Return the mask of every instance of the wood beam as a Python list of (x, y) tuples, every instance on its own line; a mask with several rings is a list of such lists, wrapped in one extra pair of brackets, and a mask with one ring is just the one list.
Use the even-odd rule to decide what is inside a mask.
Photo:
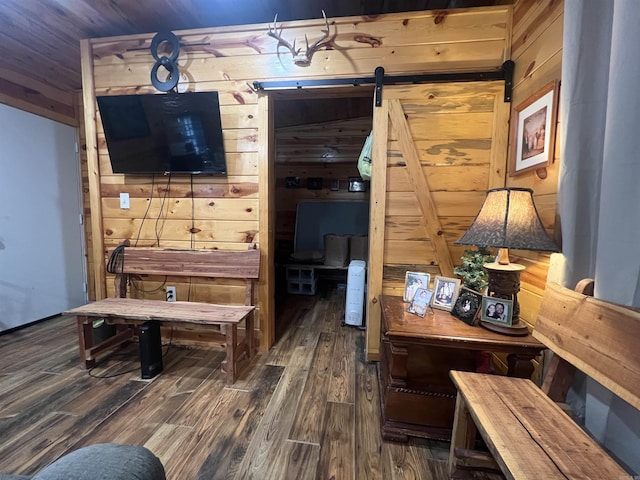
[(380, 107), (373, 107), (373, 124), (372, 169), (370, 189), (370, 205), (368, 286), (367, 291), (366, 344), (366, 355), (368, 360), (379, 360), (380, 348), (379, 350), (381, 311), (378, 298), (382, 294), (383, 278), (386, 205), (387, 171), (387, 147), (389, 132), (389, 119), (388, 102), (384, 101)]
[(427, 181), (421, 166), (418, 153), (401, 105), (399, 100), (389, 100), (389, 110), (391, 121), (398, 135), (399, 144), (405, 160), (410, 182), (416, 195), (422, 214), (422, 221), (429, 238), (434, 246), (435, 254), (443, 276), (453, 277), (453, 261), (437, 213), (436, 206)]
[(106, 298), (106, 270), (104, 254), (104, 239), (102, 223), (102, 209), (100, 189), (100, 175), (97, 139), (97, 123), (95, 89), (92, 55), (92, 47), (89, 40), (81, 40), (81, 55), (84, 110), (86, 138), (86, 147), (91, 217), (92, 247), (95, 284), (95, 292), (96, 300)]
[(274, 164), (275, 152), (274, 103), (268, 94), (260, 94), (258, 98), (258, 116), (260, 123), (258, 130), (258, 166), (259, 184), (258, 188), (259, 200), (259, 210), (258, 243), (261, 253), (261, 266), (259, 284), (259, 322), (261, 334), (260, 339), (260, 349), (266, 351), (272, 346), (275, 340), (275, 307), (274, 303), (275, 289), (275, 269), (273, 260), (275, 256), (275, 237), (274, 232), (276, 207), (275, 202), (275, 168)]

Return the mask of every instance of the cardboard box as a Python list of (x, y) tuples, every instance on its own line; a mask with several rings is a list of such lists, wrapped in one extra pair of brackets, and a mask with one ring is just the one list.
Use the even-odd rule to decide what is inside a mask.
[(324, 264), (330, 266), (343, 267), (347, 265), (349, 258), (349, 236), (347, 235), (325, 234), (324, 238), (325, 256)]
[(350, 237), (349, 242), (350, 261), (357, 260), (361, 260), (367, 262), (368, 258), (368, 235), (354, 235)]

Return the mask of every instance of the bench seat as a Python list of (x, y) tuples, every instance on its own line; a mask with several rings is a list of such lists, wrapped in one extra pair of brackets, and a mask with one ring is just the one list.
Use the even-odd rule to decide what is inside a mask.
[(507, 478), (544, 480), (561, 479), (628, 479), (628, 474), (552, 400), (536, 385), (531, 380), (470, 372), (451, 371), (451, 377), (458, 390), (454, 428), (457, 437), (466, 439), (453, 454), (462, 457), (465, 449), (474, 445), (476, 427), (480, 432), (495, 461)]
[[(244, 353), (250, 361), (256, 353), (256, 334), (254, 330), (254, 319), (255, 307), (253, 303), (254, 283), (259, 279), (260, 253), (253, 244), (246, 250), (184, 249), (152, 247), (130, 247), (128, 240), (123, 242), (110, 253), (106, 271), (114, 274), (114, 281), (117, 298), (106, 298), (63, 312), (77, 317), (81, 364), (87, 369), (95, 366), (97, 354), (127, 342), (135, 340), (137, 326), (148, 321), (157, 321), (166, 326), (179, 327), (188, 324), (220, 326), (220, 331), (214, 334), (223, 334), (226, 346), (226, 357), (223, 365), (229, 385), (234, 383), (238, 376), (238, 360)], [(127, 297), (128, 286), (141, 279), (154, 276), (175, 277), (192, 277), (229, 280), (233, 283), (244, 283), (243, 304), (223, 304), (193, 301), (172, 301), (141, 299)], [(94, 345), (92, 324), (95, 319), (104, 319), (105, 323), (117, 325), (117, 334)], [(237, 338), (240, 322), (244, 322), (244, 334), (242, 339)]]
[[(127, 327), (138, 325), (151, 320), (159, 321), (163, 324), (172, 325), (191, 323), (205, 325), (225, 326), (224, 331), (226, 339), (226, 357), (223, 363), (223, 368), (227, 375), (227, 383), (234, 384), (238, 375), (238, 360), (243, 353), (250, 361), (255, 354), (255, 343), (253, 333), (253, 316), (254, 306), (219, 305), (206, 303), (181, 301), (173, 302), (125, 298), (107, 298), (69, 310), (63, 313), (77, 316), (81, 361), (87, 369), (95, 365), (95, 357), (97, 353), (128, 340), (133, 340), (134, 330)], [(93, 345), (92, 321), (97, 318), (103, 318), (106, 323), (126, 326), (113, 337), (98, 345)], [(238, 340), (238, 323), (245, 321), (245, 334), (242, 340)]]
[(178, 301), (170, 302), (155, 300), (124, 298), (107, 298), (72, 309), (66, 313), (77, 315), (85, 315), (112, 319), (123, 318), (129, 320), (149, 321), (154, 320), (170, 322), (183, 322), (203, 324), (208, 325), (237, 324), (247, 317), (255, 308), (254, 306), (224, 305), (196, 302)]
[[(530, 380), (451, 370), (450, 375), (458, 391), (448, 466), (451, 478), (460, 478), (475, 469), (499, 469), (508, 479), (603, 479), (622, 480), (631, 478), (628, 472), (566, 413), (558, 406), (564, 403), (576, 371), (581, 371), (636, 408), (640, 408), (640, 351), (637, 347), (637, 333), (640, 326), (640, 312), (592, 297), (595, 283), (585, 278), (574, 291), (551, 282), (546, 285), (533, 333), (553, 354), (546, 363), (545, 374), (540, 387)], [(473, 450), (479, 432), (490, 453)]]

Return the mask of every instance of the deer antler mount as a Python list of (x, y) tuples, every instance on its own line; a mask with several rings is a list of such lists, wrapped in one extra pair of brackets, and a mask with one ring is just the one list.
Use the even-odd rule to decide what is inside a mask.
[(301, 48), (296, 48), (294, 39), (293, 44), (290, 43), (282, 37), (283, 26), (281, 26), (278, 32), (277, 21), (277, 14), (275, 15), (273, 29), (269, 26), (268, 36), (269, 36), (278, 40), (278, 47), (281, 45), (289, 49), (293, 57), (293, 61), (296, 65), (303, 66), (307, 66), (311, 63), (311, 59), (314, 53), (321, 47), (329, 43), (325, 41), (329, 38), (330, 27), (325, 13), (323, 9), (322, 13), (326, 26), (326, 30), (321, 30), (324, 35), (310, 46), (308, 40), (306, 33), (305, 36), (306, 48), (303, 53)]

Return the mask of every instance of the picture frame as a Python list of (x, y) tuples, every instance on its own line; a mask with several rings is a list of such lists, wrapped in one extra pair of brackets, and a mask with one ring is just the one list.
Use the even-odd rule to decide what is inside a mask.
[(300, 183), (300, 179), (299, 177), (291, 176), (287, 176), (289, 177), (285, 177), (285, 188), (300, 188), (301, 184)]
[(415, 294), (418, 289), (428, 289), (430, 282), (430, 274), (421, 272), (407, 271), (405, 274), (405, 287), (403, 297), (403, 301), (407, 302), (411, 302)]
[(513, 126), (511, 142), (512, 148), (509, 169), (509, 175), (514, 176), (549, 165), (553, 162), (557, 119), (557, 108), (559, 88), (559, 82), (555, 80), (546, 85), (533, 95), (515, 107), (511, 121)]
[(455, 303), (460, 290), (461, 280), (457, 278), (453, 278), (441, 276), (436, 276), (434, 279), (433, 295), (431, 301), (431, 306), (442, 310), (451, 311)]
[(407, 309), (407, 312), (423, 317), (426, 315), (427, 311), (430, 306), (433, 291), (426, 289), (418, 289), (415, 294)]
[(482, 296), (481, 316), (480, 321), (492, 323), (497, 325), (510, 326), (512, 325), (513, 308), (513, 301), (509, 299), (505, 299), (487, 296)]
[(464, 287), (462, 287), (451, 312), (453, 316), (472, 326), (477, 323), (478, 313), (481, 308), (483, 295), (477, 291)]
[(312, 190), (322, 190), (323, 188), (323, 178), (321, 177), (308, 177), (307, 180), (307, 189)]
[(348, 192), (363, 192), (367, 191), (367, 185), (365, 181), (360, 177), (349, 177), (348, 182)]

